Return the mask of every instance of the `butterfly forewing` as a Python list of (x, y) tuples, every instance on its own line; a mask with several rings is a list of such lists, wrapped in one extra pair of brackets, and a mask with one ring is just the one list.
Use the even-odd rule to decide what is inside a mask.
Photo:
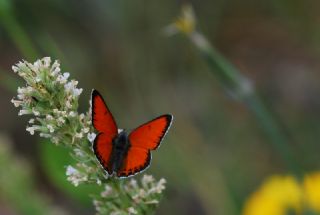
[(152, 150), (156, 149), (160, 144), (163, 138), (171, 124), (172, 119), (172, 115), (164, 115), (157, 117), (157, 118), (146, 123), (133, 130), (129, 135), (129, 140), (131, 144), (132, 147), (138, 147), (147, 149)]
[(108, 135), (114, 136), (117, 135), (117, 131), (118, 129), (115, 121), (112, 115), (102, 97), (98, 91), (94, 90), (92, 92), (92, 122), (95, 129)]

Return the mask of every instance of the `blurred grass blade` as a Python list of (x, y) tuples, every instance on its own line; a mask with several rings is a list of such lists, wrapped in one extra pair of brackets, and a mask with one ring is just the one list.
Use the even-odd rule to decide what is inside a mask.
[(37, 58), (38, 54), (27, 34), (23, 29), (16, 19), (13, 13), (12, 5), (11, 4), (11, 0), (0, 0), (0, 22), (19, 50), (28, 60), (33, 60)]

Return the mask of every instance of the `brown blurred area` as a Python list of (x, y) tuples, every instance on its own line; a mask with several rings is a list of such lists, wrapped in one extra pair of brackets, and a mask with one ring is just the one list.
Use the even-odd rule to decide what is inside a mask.
[[(320, 169), (320, 160), (318, 155), (320, 132), (320, 19), (319, 14), (320, 2), (313, 0), (285, 0), (237, 1), (233, 0), (171, 1), (140, 0), (108, 1), (45, 0), (41, 1), (0, 0), (0, 132), (5, 134), (11, 139), (14, 155), (31, 163), (35, 188), (52, 202), (72, 214), (95, 214), (89, 198), (90, 189), (82, 192), (81, 197), (77, 198), (78, 189), (56, 180), (54, 174), (64, 176), (66, 163), (53, 170), (47, 163), (48, 144), (36, 136), (31, 136), (25, 130), (28, 117), (17, 117), (18, 110), (9, 102), (16, 94), (15, 87), (25, 84), (11, 71), (11, 66), (22, 59), (33, 61), (46, 55), (60, 60), (64, 72), (71, 72), (71, 77), (79, 81), (79, 86), (85, 90), (80, 99), (80, 111), (85, 112), (89, 107), (88, 102), (92, 88), (98, 89), (105, 97), (120, 127), (132, 128), (163, 113), (171, 113), (174, 117), (173, 125), (160, 149), (153, 153), (152, 167), (146, 172), (168, 179), (168, 188), (157, 214), (212, 214), (225, 215), (240, 214), (244, 201), (269, 174), (288, 172), (280, 156), (271, 146), (252, 115), (245, 107), (228, 97), (197, 52), (187, 39), (181, 36), (167, 37), (163, 35), (163, 28), (177, 16), (183, 3), (191, 3), (197, 15), (199, 28), (225, 57), (254, 82), (255, 86), (277, 118), (281, 120), (292, 140), (290, 144), (299, 163), (304, 171)], [(14, 36), (17, 32), (14, 24), (21, 27), (38, 53), (35, 57), (22, 52)], [(20, 214), (0, 190), (0, 214), (12, 215)], [(5, 167), (1, 167), (1, 174), (6, 174)], [(58, 151), (55, 158), (64, 154)]]

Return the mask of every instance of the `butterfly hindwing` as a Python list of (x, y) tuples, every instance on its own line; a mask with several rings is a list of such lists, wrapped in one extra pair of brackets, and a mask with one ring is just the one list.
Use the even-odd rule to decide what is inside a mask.
[(137, 173), (142, 171), (147, 168), (150, 164), (151, 160), (151, 154), (150, 150), (154, 150), (159, 147), (160, 143), (167, 131), (170, 126), (172, 119), (172, 115), (163, 115), (159, 117), (146, 123), (133, 130), (128, 136), (130, 144), (130, 147), (127, 153), (127, 155), (122, 165), (122, 168), (118, 171), (117, 175), (120, 177), (126, 177)]
[(127, 177), (135, 174), (142, 171), (150, 165), (151, 157), (151, 155), (150, 150), (142, 148), (134, 147), (130, 147), (130, 148), (127, 153), (127, 155), (123, 162), (122, 167), (117, 173), (118, 178), (119, 177)]
[(110, 174), (112, 174), (112, 167), (110, 167), (110, 159), (112, 152), (113, 147), (112, 142), (118, 133), (118, 129), (113, 117), (102, 97), (97, 90), (93, 90), (91, 99), (92, 99), (91, 103), (92, 107), (92, 123), (95, 129), (99, 132), (96, 137), (93, 144), (93, 148), (96, 155), (99, 161), (106, 171)]
[(111, 137), (103, 133), (99, 133), (96, 137), (94, 141), (93, 148), (96, 155), (99, 161), (104, 168), (108, 173), (110, 176), (112, 173), (112, 168), (109, 163), (112, 151), (112, 141)]

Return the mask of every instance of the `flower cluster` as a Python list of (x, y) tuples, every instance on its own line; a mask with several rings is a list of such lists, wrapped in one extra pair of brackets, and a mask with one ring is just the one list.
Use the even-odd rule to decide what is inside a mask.
[(94, 154), (90, 148), (90, 142), (92, 133), (90, 113), (82, 114), (77, 113), (78, 103), (78, 99), (83, 89), (77, 87), (78, 82), (74, 80), (69, 80), (70, 73), (61, 73), (60, 65), (58, 61), (52, 62), (48, 56), (32, 64), (25, 61), (20, 62), (12, 67), (13, 71), (23, 78), (27, 82), (27, 87), (19, 87), (17, 98), (10, 100), (14, 105), (21, 108), (18, 115), (23, 115), (28, 114), (34, 116), (29, 121), (26, 130), (33, 136), (37, 131), (41, 137), (48, 138), (56, 145), (63, 145), (72, 149), (72, 155), (78, 162), (74, 171), (70, 171), (70, 168), (67, 168), (67, 179), (77, 186), (80, 183), (86, 183), (95, 182), (101, 178), (104, 174), (94, 158)]
[[(83, 183), (88, 183), (110, 187), (114, 195), (118, 195), (118, 198), (109, 198), (105, 189), (102, 195), (98, 197), (94, 197), (94, 203), (99, 214), (107, 214), (116, 209), (113, 205), (129, 205), (124, 211), (128, 214), (134, 214), (138, 211), (141, 214), (148, 214), (152, 213), (158, 204), (164, 188), (164, 178), (157, 182), (149, 176), (146, 176), (142, 179), (141, 186), (132, 187), (124, 180), (109, 178), (99, 163), (92, 149), (92, 143), (96, 135), (91, 124), (91, 110), (84, 114), (77, 111), (78, 107), (78, 99), (83, 90), (77, 87), (78, 82), (74, 80), (69, 80), (70, 73), (61, 73), (60, 65), (58, 61), (52, 62), (48, 56), (32, 64), (25, 61), (20, 62), (12, 67), (13, 71), (23, 78), (27, 82), (27, 86), (18, 88), (18, 97), (11, 100), (15, 107), (20, 107), (19, 115), (33, 115), (29, 121), (26, 130), (32, 135), (38, 132), (41, 137), (50, 139), (55, 145), (62, 145), (71, 149), (71, 155), (77, 162), (74, 166), (68, 165), (66, 169), (66, 177), (73, 185), (77, 186)], [(124, 208), (119, 208), (120, 212)]]
[(78, 116), (76, 111), (78, 106), (78, 99), (82, 91), (82, 89), (77, 88), (78, 82), (74, 80), (68, 81), (70, 73), (60, 73), (60, 65), (58, 61), (56, 61), (52, 64), (51, 59), (46, 57), (32, 64), (25, 61), (20, 62), (12, 67), (13, 71), (23, 78), (24, 78), (27, 83), (27, 87), (19, 87), (17, 98), (10, 101), (17, 107), (21, 107), (18, 115), (32, 114), (35, 118), (29, 119), (29, 125), (26, 130), (33, 136), (36, 130), (41, 137), (50, 138), (53, 143), (60, 144), (70, 144), (62, 142), (62, 136), (57, 136), (56, 133), (65, 134), (71, 134), (69, 124), (76, 120), (80, 120), (78, 124), (83, 124), (83, 129), (75, 128), (78, 135), (72, 138), (79, 138), (90, 130), (88, 126), (90, 121), (88, 117), (85, 120), (85, 115)]
[[(130, 194), (125, 196), (121, 192), (119, 193), (115, 188), (107, 184), (104, 189), (94, 202), (98, 214), (111, 214), (115, 215), (130, 214), (146, 214), (148, 208), (139, 207), (139, 205), (147, 205), (151, 208), (157, 206), (162, 196), (162, 192), (165, 188), (165, 183), (167, 182), (163, 178), (157, 181), (150, 175), (144, 175), (139, 183), (134, 179), (129, 180), (123, 183), (123, 188), (126, 194)], [(126, 201), (120, 202), (120, 199), (126, 199)]]
[(301, 214), (316, 214), (320, 213), (320, 172), (314, 172), (316, 173), (307, 174), (302, 182), (300, 182), (292, 176), (273, 176), (266, 180), (266, 181), (259, 190), (252, 194), (246, 203), (244, 209), (243, 215), (268, 215), (272, 214), (274, 215)]

